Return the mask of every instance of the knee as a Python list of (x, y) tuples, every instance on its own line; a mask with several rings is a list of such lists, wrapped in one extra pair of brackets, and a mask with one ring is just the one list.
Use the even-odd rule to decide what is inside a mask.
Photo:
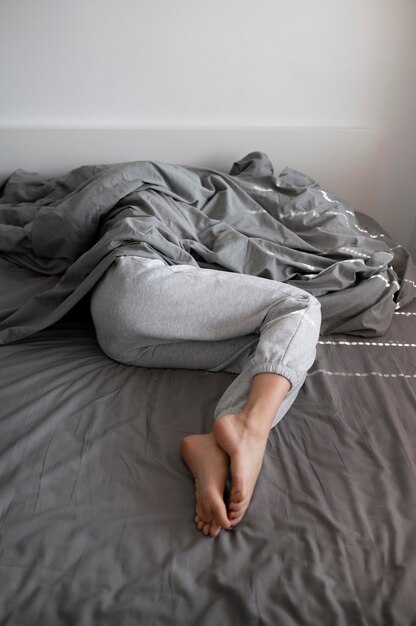
[(307, 319), (314, 328), (314, 335), (318, 338), (320, 330), (321, 324), (321, 307), (320, 303), (316, 297), (306, 291), (305, 294), (308, 302), (307, 307), (306, 315)]
[(311, 294), (307, 292), (305, 292), (307, 295), (310, 314), (320, 325), (321, 319), (321, 305), (319, 301), (316, 297)]
[(313, 295), (307, 291), (298, 287), (295, 287), (291, 285), (286, 286), (291, 290), (288, 293), (288, 294), (295, 304), (296, 307), (301, 311), (307, 310), (309, 315), (316, 321), (320, 323), (321, 317), (321, 306), (319, 300)]
[(321, 324), (321, 305), (317, 298), (305, 290), (298, 288), (293, 288), (295, 289), (292, 293), (292, 309), (298, 313), (298, 318), (302, 320), (302, 327), (309, 326), (312, 332), (310, 338), (315, 337), (317, 341)]

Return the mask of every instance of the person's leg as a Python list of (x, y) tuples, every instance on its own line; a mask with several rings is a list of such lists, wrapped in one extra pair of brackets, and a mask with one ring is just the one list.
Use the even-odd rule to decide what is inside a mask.
[[(229, 341), (211, 341), (201, 340), (203, 332), (198, 332), (193, 326), (200, 318), (190, 304), (197, 302), (191, 293), (191, 303), (178, 284), (179, 271), (188, 269), (181, 266), (173, 273), (164, 261), (135, 257), (120, 257), (114, 262), (93, 291), (91, 299), (91, 310), (98, 342), (104, 352), (114, 360), (143, 367), (154, 367), (220, 370), (230, 365), (230, 371), (237, 373), (241, 369), (241, 365), (253, 351), (259, 336), (233, 338)], [(195, 479), (195, 523), (205, 535), (217, 536), (221, 528), (230, 527), (223, 495), (229, 474), (230, 458), (217, 444), (212, 432), (204, 435), (197, 435), (191, 446), (182, 446), (182, 454)], [(178, 310), (177, 301), (181, 303), (182, 308)]]
[[(249, 276), (183, 266), (168, 267), (161, 261), (144, 260), (134, 257), (122, 257), (114, 264), (93, 294), (91, 308), (99, 342), (105, 352), (119, 361), (151, 367), (183, 367), (241, 372), (218, 403), (213, 432), (206, 435), (194, 435), (184, 439), (181, 453), (195, 477), (197, 492), (197, 526), (206, 534), (218, 534), (220, 526), (227, 527), (225, 510), (220, 502), (230, 456), (234, 482), (230, 508), (234, 510), (238, 522), (248, 505), (260, 468), (269, 429), (280, 420), (295, 398), (314, 357), (320, 319), (318, 302), (303, 291), (272, 281)], [(249, 450), (254, 463), (243, 462)]]
[[(233, 527), (240, 522), (248, 508), (262, 464), (269, 432), (284, 416), (294, 401), (314, 360), (320, 325), (320, 306), (316, 299), (302, 292), (275, 283), (276, 289), (271, 302), (266, 298), (265, 305), (268, 310), (259, 328), (260, 336), (255, 353), (247, 360), (240, 374), (224, 393), (215, 410), (213, 430), (215, 441), (229, 455), (232, 473), (232, 486), (228, 508), (228, 517)], [(188, 448), (198, 443), (198, 436), (191, 436), (185, 439), (183, 449), (189, 453)], [(198, 528), (206, 528), (203, 520), (197, 520)], [(197, 458), (199, 451), (196, 447), (192, 459)]]
[(248, 508), (261, 467), (270, 430), (274, 423), (284, 400), (287, 396), (291, 385), (287, 379), (277, 374), (269, 373), (260, 373), (253, 377), (249, 394), (246, 404), (240, 411), (223, 415), (215, 420), (213, 430), (215, 438), (220, 447), (228, 454), (231, 460), (232, 476), (232, 486), (228, 508), (228, 517), (233, 526), (240, 522)]
[[(91, 299), (91, 310), (98, 341), (104, 352), (117, 361), (146, 367), (183, 368), (240, 373), (217, 404), (214, 417), (239, 410), (245, 405), (253, 376), (263, 372), (271, 372), (285, 377), (291, 382), (291, 389), (283, 404), (286, 411), (302, 383), (306, 372), (313, 362), (320, 323), (319, 302), (305, 291), (274, 281), (242, 274), (204, 269), (191, 266), (169, 266), (160, 260), (124, 256), (118, 258), (107, 271), (94, 290)], [(273, 425), (281, 418), (281, 411), (275, 418)]]
[[(249, 505), (262, 464), (266, 445), (270, 430), (280, 407), (290, 388), (290, 384), (287, 379), (277, 374), (263, 373), (254, 376), (246, 406), (237, 413), (224, 415), (214, 420), (213, 432), (206, 435), (189, 435), (183, 439), (181, 449), (183, 458), (194, 475), (198, 490), (198, 477), (202, 469), (208, 470), (204, 485), (213, 487), (202, 500), (208, 504), (213, 502), (217, 505), (223, 491), (227, 477), (224, 473), (224, 459), (215, 448), (215, 443), (227, 454), (232, 470), (232, 487), (228, 504), (227, 521), (214, 513), (218, 506), (214, 506), (212, 515), (196, 510), (195, 521), (199, 529), (215, 537), (219, 533), (220, 527), (230, 529), (241, 521)], [(212, 467), (200, 462), (212, 454)]]

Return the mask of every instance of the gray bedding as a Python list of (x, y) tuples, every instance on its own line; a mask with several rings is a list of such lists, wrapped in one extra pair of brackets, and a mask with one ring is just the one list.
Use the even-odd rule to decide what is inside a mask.
[[(273, 180), (266, 156), (255, 155), (234, 166), (232, 176), (150, 163), (81, 169), (53, 182), (21, 173), (12, 176), (3, 189), (0, 272), (1, 339), (0, 360), (0, 626), (160, 626), (416, 626), (416, 277), (407, 253), (366, 216), (354, 214), (347, 204), (291, 169)], [(160, 255), (171, 263), (189, 262), (283, 279), (313, 291), (323, 303), (325, 323), (314, 364), (294, 405), (270, 436), (264, 463), (250, 508), (240, 526), (213, 539), (204, 537), (193, 524), (194, 488), (192, 477), (180, 458), (179, 443), (185, 434), (210, 431), (213, 409), (234, 375), (199, 371), (139, 368), (114, 362), (99, 350), (89, 313), (88, 292), (116, 254)], [(194, 196), (186, 185), (187, 179), (203, 181)], [(138, 174), (147, 180), (137, 192)]]
[(270, 436), (265, 461), (248, 513), (239, 527), (214, 539), (204, 537), (193, 524), (193, 481), (179, 454), (179, 442), (186, 433), (209, 431), (215, 404), (233, 375), (200, 371), (144, 369), (115, 363), (99, 350), (91, 325), (67, 320), (21, 342), (0, 347), (0, 623), (5, 626), (130, 626), (143, 625), (220, 626), (411, 626), (416, 624), (416, 301), (396, 314), (387, 333), (373, 341), (337, 334), (321, 338), (317, 359), (292, 409)]
[(322, 331), (366, 335), (382, 334), (388, 327), (397, 304), (406, 305), (415, 295), (404, 279), (416, 281), (416, 271), (405, 250), (397, 246), (384, 234), (375, 234), (365, 229), (348, 203), (323, 189), (306, 175), (287, 169), (274, 178), (272, 165), (265, 154), (252, 153), (234, 164), (229, 175), (209, 170), (147, 162), (135, 162), (109, 166), (84, 166), (60, 178), (47, 180), (37, 175), (18, 171), (5, 182), (0, 199), (0, 277), (3, 288), (0, 294), (0, 342), (5, 343), (28, 336), (57, 321), (88, 293), (116, 256), (130, 254), (164, 259), (170, 264), (186, 264), (214, 267), (291, 283), (312, 293), (321, 301), (323, 320)]

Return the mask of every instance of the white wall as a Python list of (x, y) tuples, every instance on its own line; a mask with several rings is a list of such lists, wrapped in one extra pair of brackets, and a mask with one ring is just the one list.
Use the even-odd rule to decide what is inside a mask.
[(412, 178), (416, 168), (415, 152), (416, 134), (411, 136), (409, 127), (416, 105), (414, 78), (416, 4), (414, 0), (284, 0), (209, 0), (43, 0), (0, 0), (0, 127), (243, 126), (367, 127), (375, 130), (381, 138), (380, 166), (376, 213), (382, 217), (383, 225), (406, 245), (414, 222)]
[(416, 261), (416, 4), (415, 0), (388, 0), (377, 3), (380, 21), (379, 44), (380, 66), (378, 72), (378, 83), (376, 105), (374, 112), (375, 123), (380, 130), (381, 142), (377, 199), (379, 218), (399, 241), (407, 245)]
[(1, 20), (2, 96), (0, 104), (1, 124), (98, 126), (105, 125), (229, 125), (366, 126), (372, 122), (374, 81), (378, 66), (374, 7), (380, 1), (346, 0), (294, 0), (287, 2), (272, 0), (209, 0), (53, 0), (3, 0)]

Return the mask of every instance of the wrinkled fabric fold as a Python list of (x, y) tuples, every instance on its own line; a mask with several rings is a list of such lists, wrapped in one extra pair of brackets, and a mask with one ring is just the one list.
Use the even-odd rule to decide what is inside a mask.
[(322, 333), (342, 332), (360, 335), (380, 335), (389, 327), (395, 307), (409, 303), (416, 293), (416, 272), (407, 252), (388, 237), (364, 225), (366, 218), (356, 213), (346, 201), (324, 190), (308, 176), (287, 168), (276, 178), (268, 156), (255, 151), (234, 164), (229, 175), (212, 170), (143, 161), (111, 165), (83, 166), (62, 177), (50, 179), (20, 171), (14, 173), (3, 187), (0, 203), (0, 272), (9, 288), (0, 295), (0, 343), (8, 343), (33, 334), (57, 321), (88, 293), (118, 255), (132, 255), (160, 259), (171, 265), (184, 264), (226, 270), (285, 282), (306, 290), (320, 300), (323, 318)]

